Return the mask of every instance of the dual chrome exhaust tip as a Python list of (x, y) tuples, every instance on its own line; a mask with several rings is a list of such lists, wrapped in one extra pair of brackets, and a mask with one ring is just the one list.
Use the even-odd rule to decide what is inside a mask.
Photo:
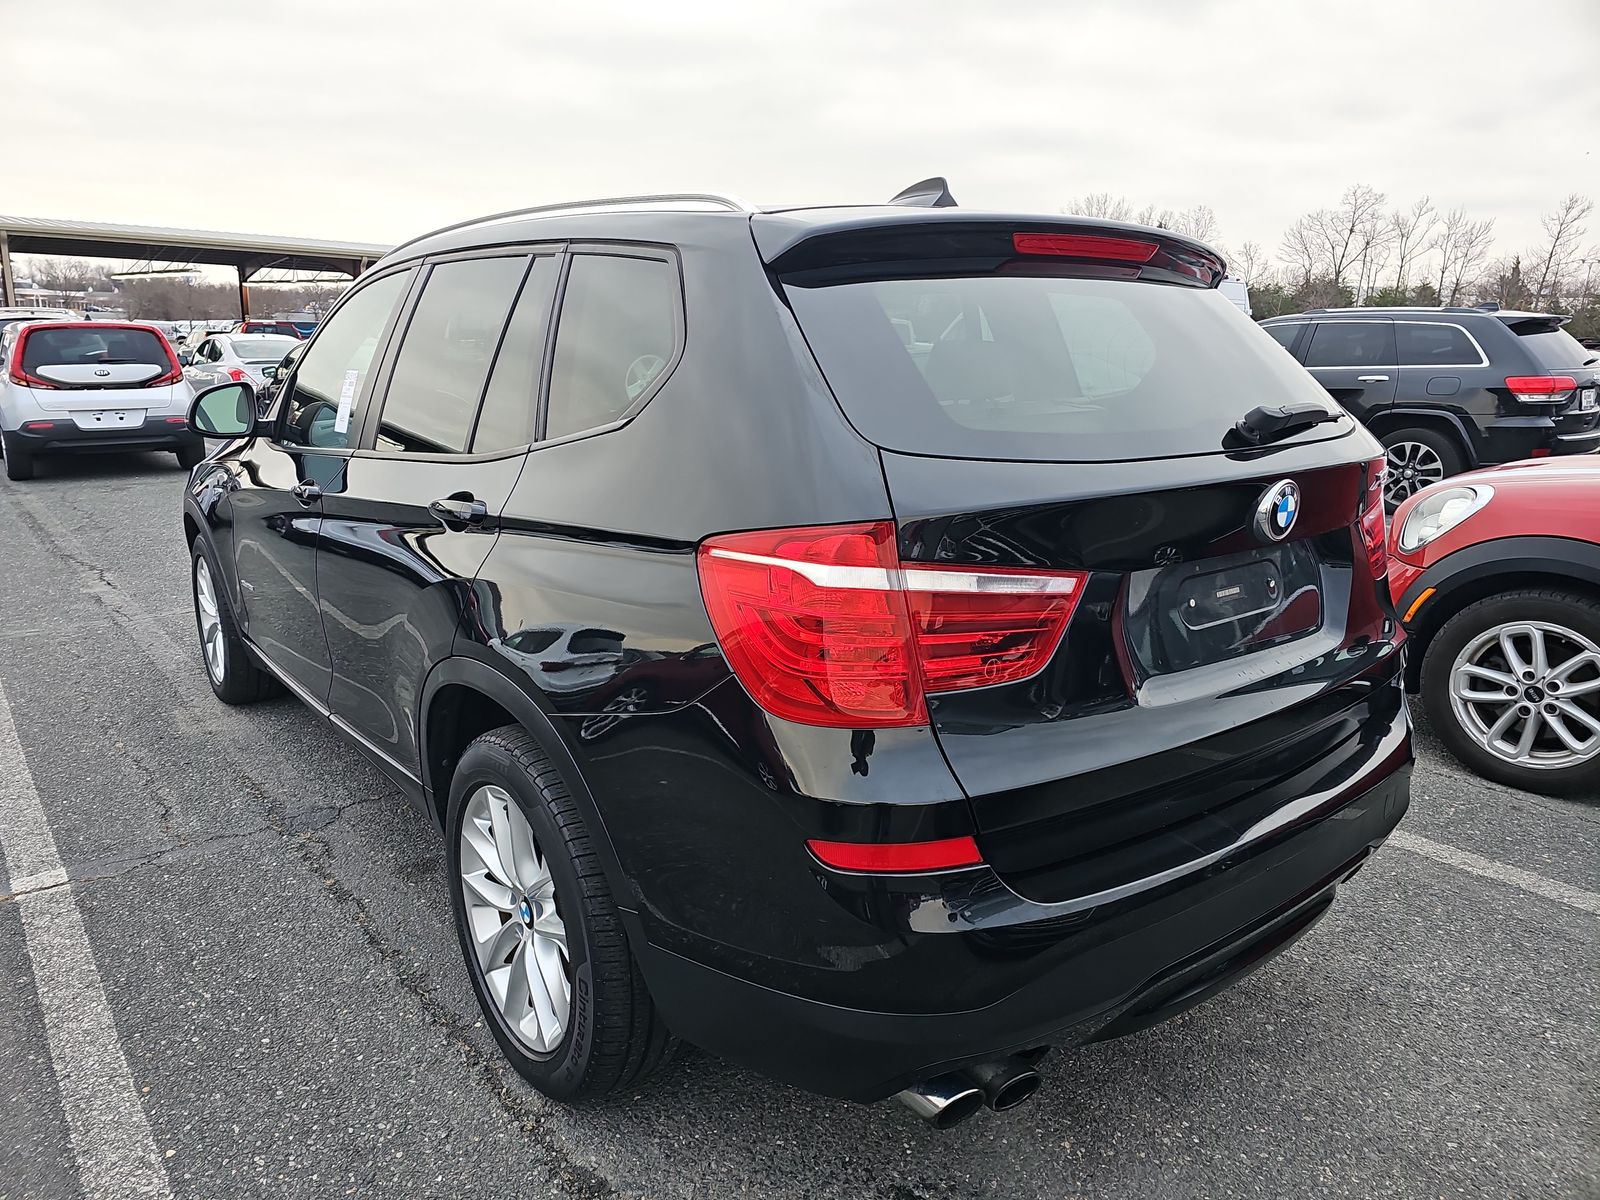
[(950, 1129), (985, 1107), (997, 1112), (1015, 1108), (1033, 1096), (1042, 1080), (1034, 1065), (1043, 1055), (1036, 1051), (977, 1064), (931, 1078), (898, 1093), (896, 1098), (906, 1107), (936, 1129)]

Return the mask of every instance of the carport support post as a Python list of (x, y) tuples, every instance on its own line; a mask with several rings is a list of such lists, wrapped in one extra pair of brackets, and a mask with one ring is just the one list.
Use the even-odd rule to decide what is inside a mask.
[(15, 283), (10, 253), (8, 232), (0, 229), (0, 303), (8, 307), (16, 305)]
[(239, 312), (241, 321), (247, 320), (249, 316), (249, 304), (248, 291), (245, 280), (245, 269), (242, 265), (235, 268), (238, 281)]

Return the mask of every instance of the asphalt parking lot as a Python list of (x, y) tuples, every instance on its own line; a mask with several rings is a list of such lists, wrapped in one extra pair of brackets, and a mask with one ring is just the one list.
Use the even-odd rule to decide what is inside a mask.
[(196, 649), (178, 504), (181, 475), (169, 454), (44, 462), (33, 484), (0, 483), (0, 838), (6, 839), (0, 899), (0, 1197), (646, 1196), (965, 1197), (1594, 1197), (1600, 1185), (1600, 806), (1536, 798), (1473, 779), (1423, 735), (1410, 817), (1312, 935), (1236, 988), (1165, 1027), (1046, 1061), (1046, 1086), (1027, 1107), (935, 1134), (895, 1104), (855, 1108), (796, 1092), (694, 1052), (636, 1097), (605, 1109), (569, 1110), (543, 1100), (504, 1066), (478, 1016), (454, 943), (437, 834), (377, 773), (291, 699), (229, 710), (211, 697)]

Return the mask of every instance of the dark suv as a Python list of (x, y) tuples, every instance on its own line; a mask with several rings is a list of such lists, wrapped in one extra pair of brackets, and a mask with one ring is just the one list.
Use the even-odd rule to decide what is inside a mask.
[(1423, 486), (1468, 469), (1535, 457), (1593, 452), (1600, 448), (1600, 354), (1586, 348), (1561, 327), (1571, 318), (1560, 316), (1485, 308), (1366, 308), (1317, 310), (1270, 319), (1262, 326), (1303, 364), (1331, 394), (1380, 438), (1388, 453), (1387, 503), (1391, 509)]
[(895, 1094), (937, 1125), (1026, 1098), (1046, 1047), (1116, 1037), (1183, 1011), (1278, 952), (1313, 925), (1407, 809), (1411, 748), (1395, 617), (1386, 591), (1381, 448), (1216, 289), (1224, 265), (1208, 247), (1160, 230), (1066, 218), (898, 206), (756, 211), (710, 197), (667, 197), (502, 215), (445, 229), (398, 248), (358, 281), (316, 333), (264, 417), (246, 384), (224, 384), (196, 398), (194, 428), (225, 443), (191, 476), (183, 514), (206, 669), (221, 700), (246, 703), (286, 687), (363, 749), (443, 828), (459, 942), (488, 1023), (514, 1065), (549, 1096), (579, 1100), (633, 1087), (679, 1037), (801, 1087), (863, 1102)]

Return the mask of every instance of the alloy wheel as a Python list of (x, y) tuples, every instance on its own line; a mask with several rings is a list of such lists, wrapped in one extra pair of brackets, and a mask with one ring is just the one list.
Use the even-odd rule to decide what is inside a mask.
[(195, 559), (194, 575), (196, 606), (203, 654), (209, 674), (215, 683), (222, 685), (226, 670), (226, 647), (220, 616), (217, 594), (207, 560), (203, 555)]
[(1498, 624), (1469, 641), (1457, 657), (1450, 672), (1451, 710), (1462, 729), (1490, 754), (1521, 767), (1555, 771), (1578, 766), (1600, 755), (1600, 647), (1579, 633), (1560, 624), (1540, 621), (1520, 621)]
[(1387, 447), (1387, 470), (1384, 484), (1386, 501), (1391, 510), (1417, 491), (1445, 478), (1445, 467), (1440, 455), (1431, 447), (1420, 442), (1404, 441)]
[(485, 977), (486, 989), (509, 1030), (530, 1052), (550, 1053), (561, 1043), (569, 1022), (572, 1005), (571, 969), (566, 928), (560, 915), (548, 861), (540, 852), (525, 815), (506, 790), (493, 784), (481, 786), (467, 797), (460, 835), (460, 881), (473, 948)]

